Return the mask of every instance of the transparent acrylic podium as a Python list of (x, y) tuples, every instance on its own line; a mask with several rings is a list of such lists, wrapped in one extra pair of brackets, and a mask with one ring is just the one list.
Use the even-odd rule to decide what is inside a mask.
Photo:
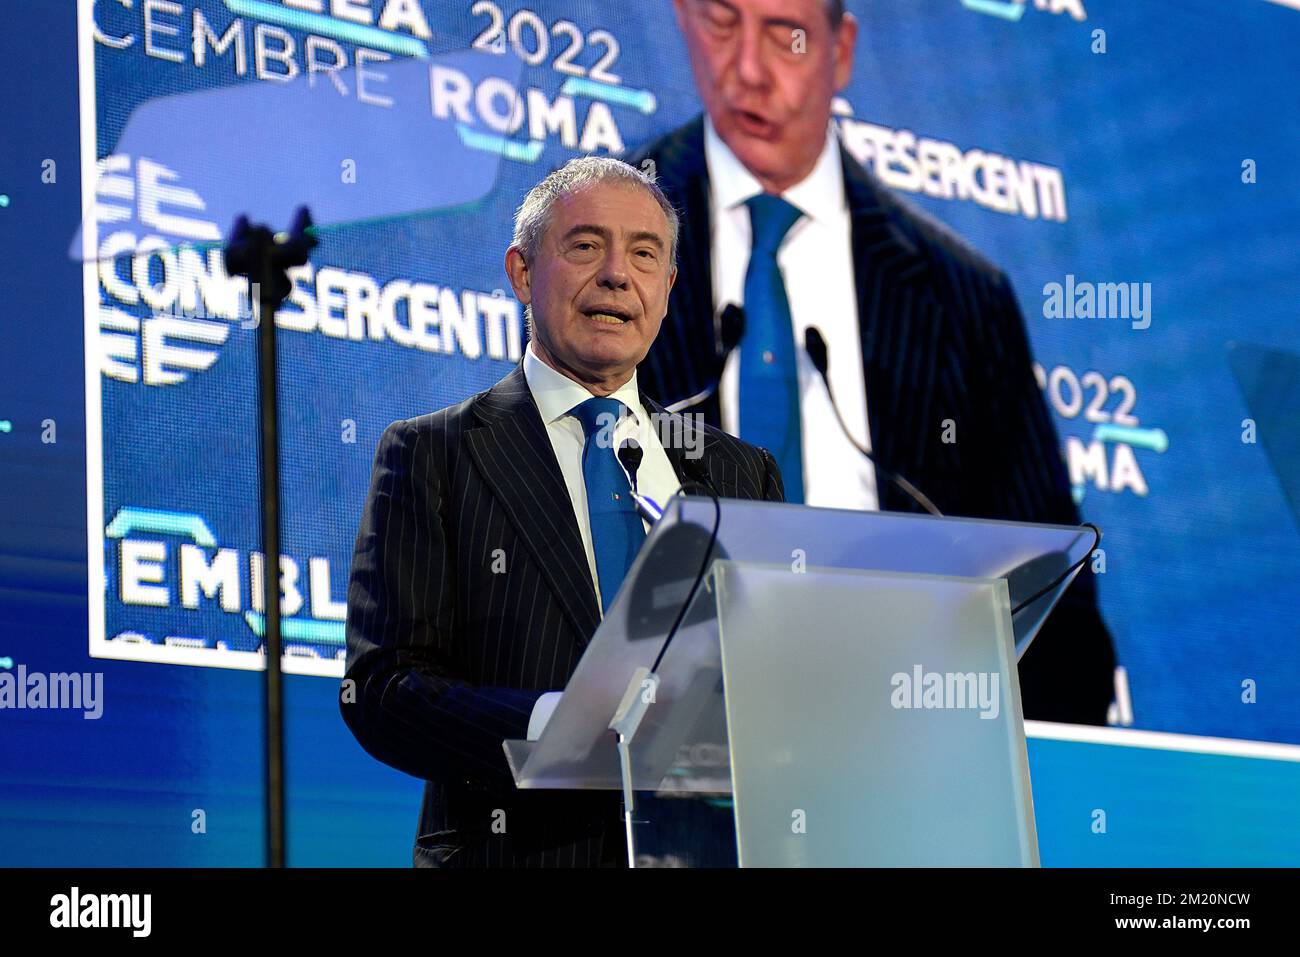
[[(905, 514), (847, 511), (737, 500), (678, 497), (654, 527), (539, 740), (503, 743), (519, 788), (622, 790), (633, 802), (626, 828), (632, 865), (727, 866), (1037, 866), (1038, 858), (1016, 662), (1073, 576), (1065, 572), (1094, 548), (1093, 529)], [(715, 519), (719, 528), (705, 576), (670, 643), (664, 643), (705, 559)]]

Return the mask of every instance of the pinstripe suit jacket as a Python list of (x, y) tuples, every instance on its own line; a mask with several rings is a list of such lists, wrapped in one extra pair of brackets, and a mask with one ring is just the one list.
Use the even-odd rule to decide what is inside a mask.
[[(414, 852), (415, 866), (588, 866), (626, 863), (618, 795), (612, 792), (516, 791), (501, 746), (505, 738), (525, 738), (532, 707), (542, 692), (563, 689), (600, 621), (596, 595), (570, 497), (521, 365), (495, 386), (455, 406), (389, 425), (377, 445), (369, 493), (355, 545), (347, 600), (347, 678), (355, 682), (355, 701), (341, 697), (343, 720), (373, 757), (426, 781)], [(780, 472), (769, 453), (705, 425), (699, 465), (720, 497), (783, 500)], [(682, 448), (665, 448), (679, 478), (686, 478), (685, 447), (695, 447), (694, 423), (687, 418)], [(641, 396), (649, 411), (664, 412), (646, 395)]]
[[(944, 226), (895, 196), (841, 148), (846, 198), (850, 208), (852, 256), (872, 453), (880, 465), (913, 481), (945, 514), (1075, 525), (1080, 520), (1070, 492), (1056, 434), (1035, 379), (1023, 320), (1007, 276)], [(653, 159), (661, 187), (683, 216), (677, 277), (664, 325), (637, 375), (642, 388), (667, 404), (701, 393), (720, 379), (724, 360), (715, 323), (711, 254), (710, 191), (701, 116), (627, 157), (634, 166)], [(1092, 573), (1085, 567), (1022, 660), (1019, 669), (1026, 717), (1102, 725), (1112, 696), (1114, 656), (1110, 635), (1098, 611)], [(882, 509), (912, 511), (919, 508), (892, 483), (877, 482)], [(717, 394), (697, 408), (712, 425), (721, 425)], [(945, 441), (945, 427), (950, 419), (954, 441)]]

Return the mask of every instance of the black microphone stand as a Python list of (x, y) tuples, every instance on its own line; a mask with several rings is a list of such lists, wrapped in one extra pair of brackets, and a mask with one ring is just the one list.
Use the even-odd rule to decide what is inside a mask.
[(265, 656), (264, 703), (266, 822), (266, 866), (283, 869), (286, 860), (283, 717), (282, 646), (280, 607), (280, 511), (276, 344), (275, 314), (293, 287), (286, 270), (305, 264), (318, 241), (306, 231), (313, 225), (307, 207), (300, 207), (287, 236), (275, 236), (267, 226), (251, 224), (242, 214), (236, 221), (223, 254), (227, 274), (248, 277), (251, 308), (256, 309), (257, 337), (261, 503), (260, 513), (263, 548), (263, 648)]

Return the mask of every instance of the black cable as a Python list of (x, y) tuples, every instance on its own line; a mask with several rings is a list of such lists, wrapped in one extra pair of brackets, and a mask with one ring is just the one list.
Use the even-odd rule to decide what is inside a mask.
[(923, 509), (934, 517), (944, 517), (938, 508), (914, 485), (904, 477), (888, 469), (877, 461), (874, 455), (853, 436), (844, 420), (830, 384), (828, 373), (828, 348), (823, 336), (815, 326), (809, 326), (805, 333), (805, 350), (824, 384), (832, 409), (844, 435), (856, 450), (871, 463), (879, 476), (891, 481)]
[(1026, 607), (1054, 589), (1089, 559), (1100, 543), (1102, 534), (1098, 526), (1090, 522), (1086, 522), (1079, 526), (1093, 529), (1095, 537), (1092, 545), (1081, 559), (1072, 564), (1060, 575), (1047, 585), (1020, 603), (1010, 611), (1013, 617)]
[(692, 481), (688, 481), (675, 492), (673, 498), (683, 497), (687, 487), (692, 486), (702, 489), (708, 493), (712, 500), (715, 508), (715, 517), (708, 544), (704, 552), (700, 566), (688, 595), (683, 603), (651, 668), (651, 672), (656, 672), (671, 642), (675, 636), (695, 596), (708, 568), (708, 564), (718, 537), (721, 518), (720, 498), (710, 484)]

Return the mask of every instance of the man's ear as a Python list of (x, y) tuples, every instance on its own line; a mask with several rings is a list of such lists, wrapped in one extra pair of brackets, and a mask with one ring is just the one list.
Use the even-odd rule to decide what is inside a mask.
[(835, 52), (835, 69), (834, 84), (837, 91), (843, 90), (851, 80), (855, 47), (858, 30), (858, 22), (851, 12), (845, 11), (840, 25), (834, 36)]
[(668, 286), (668, 291), (670, 295), (675, 282), (678, 274), (678, 268), (675, 264), (671, 269)]
[(512, 245), (506, 251), (505, 266), (509, 280), (516, 297), (520, 303), (526, 306), (531, 303), (531, 276), (529, 267), (520, 249)]

